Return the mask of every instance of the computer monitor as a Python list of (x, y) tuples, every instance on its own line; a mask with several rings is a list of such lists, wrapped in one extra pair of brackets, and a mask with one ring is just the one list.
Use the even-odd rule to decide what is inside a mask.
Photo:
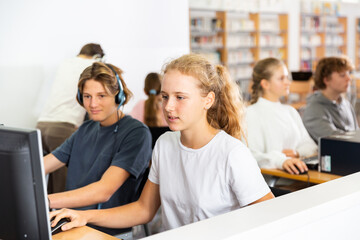
[(308, 81), (312, 76), (313, 75), (311, 71), (300, 71), (296, 72), (291, 72), (292, 80), (297, 81)]
[(47, 193), (45, 186), (45, 180), (42, 155), (40, 131), (33, 129), (23, 129), (0, 126), (0, 224), (0, 239), (9, 239), (46, 240), (51, 239), (50, 226), (48, 211)]
[(321, 171), (329, 173), (343, 176), (354, 173), (360, 171), (360, 163), (359, 159), (360, 153), (360, 130), (355, 131), (343, 133), (344, 134), (337, 134), (325, 137), (321, 137), (319, 141), (319, 145), (320, 163)]

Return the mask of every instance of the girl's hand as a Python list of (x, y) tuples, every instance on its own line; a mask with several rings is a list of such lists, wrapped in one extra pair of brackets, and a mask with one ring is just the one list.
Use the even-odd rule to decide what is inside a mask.
[[(308, 171), (308, 169), (305, 163), (298, 158), (290, 158), (292, 159), (285, 160), (282, 166), (283, 166), (283, 169), (291, 174), (298, 174), (301, 172), (302, 173), (306, 171)], [(300, 169), (300, 172), (299, 171)]]
[(54, 211), (50, 212), (49, 217), (50, 215), (50, 219), (54, 218), (52, 222), (51, 223), (51, 227), (53, 227), (57, 224), (59, 220), (63, 218), (67, 218), (71, 220), (69, 223), (64, 224), (61, 228), (62, 231), (65, 231), (71, 229), (75, 227), (85, 226), (87, 224), (87, 220), (86, 219), (83, 215), (84, 215), (84, 211), (78, 211), (64, 208), (64, 209)]
[(299, 158), (299, 156), (298, 152), (294, 151), (296, 150), (289, 149), (285, 149), (281, 152), (284, 153), (287, 157), (294, 158)]

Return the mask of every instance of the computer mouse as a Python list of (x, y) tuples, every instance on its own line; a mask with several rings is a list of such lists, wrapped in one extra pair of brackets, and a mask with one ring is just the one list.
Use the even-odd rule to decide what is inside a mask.
[(299, 168), (295, 165), (294, 165), (297, 170), (299, 173), (299, 175), (307, 174), (309, 172), (306, 170), (303, 172), (301, 172)]
[[(63, 218), (59, 220), (57, 224), (53, 227), (51, 227), (51, 231), (52, 235), (53, 235), (62, 231), (61, 228), (63, 225), (71, 221), (71, 220), (67, 218)], [(51, 220), (50, 222), (52, 222)]]

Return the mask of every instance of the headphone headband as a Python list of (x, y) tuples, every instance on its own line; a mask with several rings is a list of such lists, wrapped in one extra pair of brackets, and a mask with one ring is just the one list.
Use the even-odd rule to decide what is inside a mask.
[(110, 64), (106, 64), (106, 66), (108, 66), (112, 71), (114, 73), (117, 80), (119, 89), (119, 93), (115, 96), (115, 101), (118, 105), (119, 104), (118, 108), (124, 103), (126, 99), (122, 84), (120, 78), (118, 74), (113, 68)]

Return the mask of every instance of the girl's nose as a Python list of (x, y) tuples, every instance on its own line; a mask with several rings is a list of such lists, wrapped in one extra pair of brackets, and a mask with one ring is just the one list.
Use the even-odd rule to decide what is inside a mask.
[(164, 102), (162, 103), (165, 110), (165, 111), (170, 112), (174, 110), (174, 103), (173, 98), (171, 98), (169, 97), (166, 101), (162, 101)]

